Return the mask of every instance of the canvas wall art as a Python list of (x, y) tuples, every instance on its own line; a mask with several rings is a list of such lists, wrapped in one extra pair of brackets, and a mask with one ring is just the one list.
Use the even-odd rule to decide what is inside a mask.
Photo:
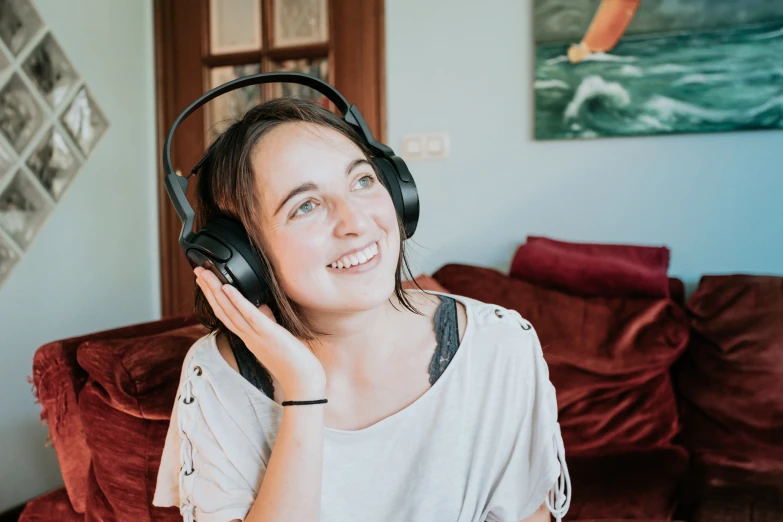
[(535, 137), (540, 140), (773, 129), (783, 126), (783, 0), (534, 0), (535, 73)]

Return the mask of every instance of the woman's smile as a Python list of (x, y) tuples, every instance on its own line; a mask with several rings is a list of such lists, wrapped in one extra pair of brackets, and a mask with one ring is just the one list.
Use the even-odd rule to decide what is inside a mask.
[[(381, 258), (381, 251), (379, 247), (380, 242), (375, 242), (369, 247), (357, 253), (346, 256), (326, 267), (331, 273), (347, 275), (365, 273), (372, 270), (380, 264)], [(347, 268), (344, 264), (351, 264)]]

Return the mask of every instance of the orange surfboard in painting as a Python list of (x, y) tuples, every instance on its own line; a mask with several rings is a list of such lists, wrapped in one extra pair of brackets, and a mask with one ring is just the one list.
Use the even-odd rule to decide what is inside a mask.
[(609, 51), (615, 46), (623, 35), (638, 9), (641, 0), (603, 0), (598, 9), (581, 43), (570, 47), (568, 53), (569, 61), (576, 63), (593, 53)]

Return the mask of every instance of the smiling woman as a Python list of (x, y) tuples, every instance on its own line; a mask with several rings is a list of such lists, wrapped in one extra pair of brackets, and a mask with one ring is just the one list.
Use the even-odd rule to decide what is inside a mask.
[(196, 189), (197, 228), (221, 218), (239, 222), (264, 270), (273, 299), (257, 308), (230, 284), (222, 284), (212, 271), (197, 267), (196, 315), (212, 332), (196, 341), (186, 356), (159, 471), (154, 506), (178, 506), (186, 522), (294, 520), (305, 522), (332, 520), (507, 522), (547, 520), (550, 511), (560, 519), (568, 508), (570, 486), (557, 417), (556, 398), (538, 338), (531, 325), (513, 311), (452, 294), (402, 289), (402, 274), (409, 271), (405, 251), (406, 230), (378, 158), (349, 123), (312, 102), (284, 97), (259, 104), (226, 130), (211, 146), (201, 166)]

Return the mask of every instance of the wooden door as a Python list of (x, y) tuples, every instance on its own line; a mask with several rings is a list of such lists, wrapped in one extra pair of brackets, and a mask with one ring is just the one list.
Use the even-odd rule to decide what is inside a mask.
[[(261, 72), (281, 70), (304, 72), (320, 77), (335, 86), (348, 100), (359, 108), (376, 137), (385, 141), (384, 44), (383, 0), (155, 0), (156, 74), (157, 93), (158, 187), (162, 317), (191, 313), (193, 304), (194, 276), (177, 243), (182, 225), (163, 187), (163, 174), (160, 158), (161, 148), (171, 124), (181, 111), (207, 90), (236, 77)], [(308, 88), (280, 84), (248, 87), (220, 97), (193, 114), (179, 127), (172, 143), (172, 160), (175, 169), (187, 174), (202, 156), (207, 144), (225, 127), (226, 118), (234, 117), (254, 104), (270, 97), (292, 95), (324, 100)], [(187, 195), (192, 198), (192, 182)]]

